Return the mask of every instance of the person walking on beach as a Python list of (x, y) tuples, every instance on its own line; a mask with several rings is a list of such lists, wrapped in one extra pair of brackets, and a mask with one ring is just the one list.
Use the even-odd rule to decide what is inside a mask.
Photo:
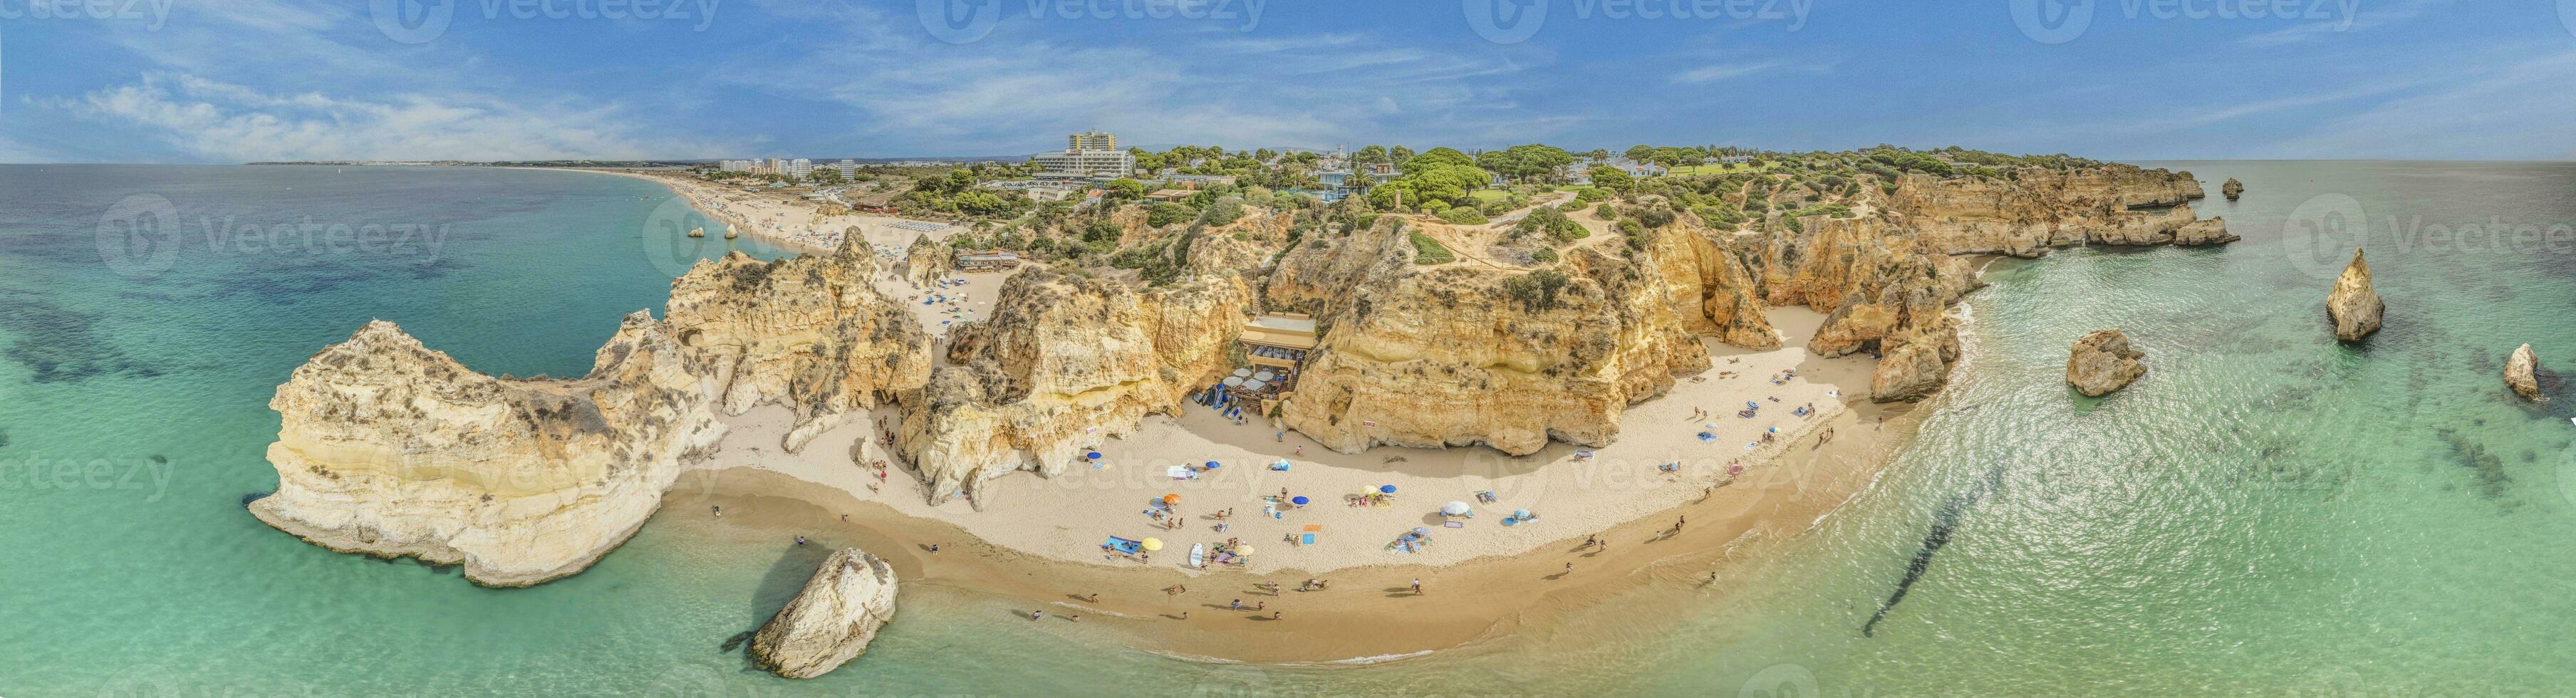
[(1034, 610), (1031, 614), (1031, 620), (1036, 621), (1041, 619), (1043, 614), (1043, 610)]
[(1239, 611), (1240, 609), (1240, 598), (1233, 600), (1230, 605), (1230, 610)]
[(1569, 562), (1566, 563), (1564, 573), (1569, 574), (1573, 571), (1574, 563)]
[(1418, 595), (1422, 594), (1422, 586), (1420, 581), (1418, 578), (1414, 578), (1411, 583), (1410, 588), (1412, 593)]
[(1598, 544), (1597, 534), (1588, 536), (1587, 539), (1578, 549), (1588, 548)]

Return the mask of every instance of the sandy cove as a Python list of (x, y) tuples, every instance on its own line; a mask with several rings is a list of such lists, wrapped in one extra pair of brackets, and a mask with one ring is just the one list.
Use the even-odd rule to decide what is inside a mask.
[[(1824, 317), (1801, 307), (1769, 309), (1786, 347), (1753, 353), (1708, 341), (1714, 366), (1627, 410), (1618, 439), (1582, 460), (1563, 442), (1518, 458), (1482, 446), (1442, 449), (1383, 447), (1343, 455), (1256, 419), (1238, 426), (1209, 408), (1185, 403), (1180, 417), (1153, 415), (1135, 436), (1098, 443), (1103, 465), (1050, 479), (1023, 472), (1004, 476), (985, 512), (958, 501), (930, 507), (922, 484), (875, 437), (878, 422), (894, 424), (892, 409), (820, 436), (799, 454), (778, 448), (791, 416), (774, 405), (724, 419), (732, 429), (721, 452), (684, 475), (657, 515), (755, 544), (778, 544), (802, 535), (827, 545), (856, 544), (894, 561), (908, 584), (933, 584), (1026, 612), (1084, 616), (1082, 631), (1123, 633), (1133, 645), (1182, 655), (1251, 662), (1322, 662), (1438, 650), (1496, 637), (1646, 584), (1707, 591), (1718, 564), (1746, 544), (1801, 532), (1861, 488), (1912, 430), (1909, 409), (1876, 406), (1842, 387), (1868, 384), (1870, 360), (1812, 357), (1803, 347)], [(891, 227), (892, 217), (853, 215), (818, 221), (804, 201), (772, 202), (695, 180), (632, 172), (582, 170), (653, 180), (749, 235), (796, 251), (819, 250), (793, 231), (857, 226), (882, 259), (896, 264), (917, 232)], [(1007, 274), (956, 275), (957, 286), (924, 288), (890, 272), (877, 286), (916, 310), (925, 330), (944, 336), (947, 321), (981, 318)], [(1189, 568), (1188, 547), (1232, 539), (1255, 548), (1248, 566)], [(1162, 539), (1167, 546), (1148, 560), (1102, 553), (1100, 543), (1112, 536)], [(1163, 528), (1145, 512), (1164, 494), (1182, 494), (1178, 528)], [(1346, 507), (1342, 496), (1398, 486), (1391, 507)], [(1430, 544), (1413, 553), (1390, 552), (1387, 544), (1415, 527), (1430, 529)], [(1313, 503), (1268, 518), (1262, 504), (1282, 488)], [(1437, 508), (1451, 500), (1473, 504), (1477, 515), (1446, 528)], [(1193, 480), (1173, 480), (1165, 468), (1214, 460), (1224, 465)], [(1536, 519), (1508, 528), (1499, 521), (1515, 509), (1530, 509)], [(1294, 591), (1309, 577), (1331, 580), (1329, 591)], [(879, 461), (896, 468), (881, 480), (863, 464)], [(1287, 541), (1320, 525), (1312, 547)], [(1761, 405), (1757, 418), (1736, 416), (1747, 400)], [(945, 294), (957, 302), (922, 304), (923, 294)], [(1799, 375), (1774, 385), (1768, 379), (1792, 367)], [(1292, 470), (1271, 472), (1265, 465), (1285, 458)], [(1499, 500), (1480, 504), (1477, 491), (1493, 492)]]
[[(733, 418), (724, 450), (683, 477), (656, 518), (710, 527), (753, 544), (777, 544), (802, 535), (828, 545), (856, 543), (894, 561), (907, 584), (932, 584), (983, 597), (1016, 613), (1081, 614), (1081, 632), (1115, 632), (1140, 648), (1236, 661), (1319, 662), (1443, 649), (1499, 636), (1646, 584), (1709, 591), (1710, 575), (1743, 544), (1794, 537), (1860, 489), (1911, 431), (1910, 409), (1874, 406), (1836, 386), (1866, 382), (1868, 360), (1813, 358), (1802, 345), (1822, 316), (1792, 307), (1771, 314), (1793, 344), (1777, 351), (1751, 352), (1722, 347), (1711, 370), (1627, 411), (1619, 440), (1580, 462), (1565, 443), (1519, 459), (1482, 446), (1433, 450), (1384, 447), (1345, 456), (1254, 422), (1239, 426), (1194, 403), (1180, 419), (1156, 415), (1137, 436), (1101, 443), (1107, 467), (1047, 479), (1016, 472), (982, 513), (960, 501), (932, 508), (918, 482), (897, 469), (883, 480), (851, 460), (892, 462), (864, 422), (826, 433), (797, 455), (779, 450), (788, 414), (768, 407)], [(1189, 544), (1220, 542), (1235, 537), (1257, 549), (1250, 566), (1194, 569), (1186, 565)], [(1435, 509), (1481, 489), (1501, 496), (1458, 529), (1441, 526)], [(1167, 541), (1150, 562), (1101, 553), (1108, 535)], [(1284, 487), (1318, 501), (1276, 519), (1262, 517), (1260, 498)], [(1164, 493), (1181, 493), (1182, 528), (1160, 530), (1143, 511)], [(1398, 485), (1394, 506), (1346, 507), (1340, 499), (1384, 484)], [(1430, 528), (1432, 545), (1413, 555), (1389, 552), (1385, 544), (1416, 527)], [(1200, 481), (1175, 481), (1164, 475), (1166, 464), (1224, 462)], [(1281, 541), (1309, 525), (1322, 526), (1313, 547)], [(1498, 523), (1510, 510), (1526, 508), (1539, 517), (1516, 527)], [(1748, 398), (1764, 405), (1756, 420), (1734, 415)], [(1331, 580), (1329, 591), (1295, 591), (1309, 577)], [(1210, 515), (1230, 505), (1236, 513), (1223, 533)], [(1802, 375), (1775, 386), (1765, 378), (1791, 366)], [(1772, 443), (1745, 451), (1771, 425), (1782, 429)], [(1818, 413), (1794, 418), (1790, 409), (1812, 400)], [(1287, 473), (1262, 467), (1284, 456), (1294, 465)], [(1722, 474), (1739, 458), (1746, 470), (1729, 480)], [(1660, 472), (1657, 464), (1679, 461), (1678, 473)], [(1720, 417), (1687, 419), (1702, 406)]]

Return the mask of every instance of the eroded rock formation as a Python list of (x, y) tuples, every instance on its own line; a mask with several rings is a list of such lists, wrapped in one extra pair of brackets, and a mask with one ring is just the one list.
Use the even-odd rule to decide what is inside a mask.
[(918, 405), (908, 405), (897, 448), (928, 484), (934, 504), (962, 494), (983, 507), (986, 480), (1016, 470), (1031, 470), (1050, 477), (1061, 472), (1081, 450), (1133, 431), (1147, 414), (1174, 410), (1191, 391), (1206, 388), (1232, 367), (1227, 353), (1241, 329), (1251, 294), (1236, 276), (1213, 276), (1140, 291), (1118, 281), (1029, 270), (1006, 281), (991, 318), (975, 330), (972, 354), (951, 354), (963, 364), (935, 371)]
[(490, 586), (525, 586), (578, 572), (630, 536), (656, 508), (683, 463), (715, 446), (724, 429), (714, 420), (703, 375), (666, 326), (638, 310), (598, 352), (593, 370), (582, 379), (503, 379), (475, 373), (385, 321), (370, 322), (345, 342), (325, 348), (293, 373), (269, 405), (282, 415), (282, 432), (267, 452), (281, 479), (276, 492), (249, 505), (251, 512), (266, 523), (335, 551), (414, 557), (435, 564), (460, 564), (467, 579)]
[(2089, 397), (2099, 397), (2123, 388), (2145, 373), (2147, 369), (2141, 361), (2145, 354), (2132, 348), (2122, 330), (2115, 328), (2092, 332), (2078, 339), (2072, 346), (2066, 368), (2066, 381), (2079, 392)]
[[(932, 239), (926, 234), (921, 234), (907, 247), (900, 274), (906, 279), (919, 284), (929, 284), (953, 272), (955, 268), (955, 259), (951, 248)], [(844, 239), (856, 239), (856, 235)]]
[(879, 267), (862, 242), (854, 238), (831, 255), (806, 255), (763, 263), (736, 251), (719, 260), (702, 261), (674, 282), (667, 312), (675, 337), (705, 360), (725, 414), (739, 415), (761, 404), (777, 403), (793, 411), (797, 419), (781, 446), (796, 452), (815, 436), (928, 381), (930, 366), (929, 341), (913, 314), (872, 287)]
[(843, 548), (828, 556), (798, 594), (752, 636), (749, 652), (758, 666), (784, 678), (812, 678), (827, 673), (862, 655), (880, 628), (894, 618), (898, 580), (890, 563), (856, 548)]
[(2328, 297), (2327, 310), (2336, 337), (2343, 342), (2357, 341), (2377, 331), (2381, 325), (2385, 305), (2372, 287), (2370, 271), (2364, 259), (2362, 250), (2356, 249), (2353, 259), (2339, 275)]
[(2539, 384), (2536, 354), (2528, 343), (2517, 348), (2511, 355), (2507, 363), (2504, 375), (2505, 382), (2514, 393), (2525, 399), (2532, 400), (2545, 400)]
[(2244, 189), (2243, 185), (2238, 179), (2230, 178), (2222, 185), (2222, 193), (2225, 198), (2232, 201), (2239, 199)]
[(1570, 249), (1556, 268), (1529, 272), (1466, 264), (1414, 268), (1408, 233), (1390, 227), (1302, 247), (1270, 280), (1273, 304), (1320, 312), (1331, 324), (1281, 416), (1286, 424), (1336, 450), (1352, 452), (1377, 444), (1435, 446), (1483, 443), (1512, 454), (1530, 453), (1552, 439), (1587, 445), (1604, 445), (1617, 435), (1620, 414), (1627, 405), (1668, 391), (1679, 373), (1703, 370), (1710, 364), (1700, 331), (1776, 348), (1778, 336), (1763, 322), (1738, 262), (1677, 229), (1657, 239), (1670, 257), (1646, 264), (1610, 255), (1608, 245)]

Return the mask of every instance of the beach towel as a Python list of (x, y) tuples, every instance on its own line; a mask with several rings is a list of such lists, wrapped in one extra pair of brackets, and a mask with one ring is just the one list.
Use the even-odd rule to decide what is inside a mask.
[(1445, 521), (1442, 525), (1447, 528), (1463, 528), (1464, 526), (1463, 522), (1453, 521)]
[(1305, 533), (1300, 535), (1300, 541), (1301, 545), (1314, 545), (1316, 541), (1316, 535), (1313, 533)]

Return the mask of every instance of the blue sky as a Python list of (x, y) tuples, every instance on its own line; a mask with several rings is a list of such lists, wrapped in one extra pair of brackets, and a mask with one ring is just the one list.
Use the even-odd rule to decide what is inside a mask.
[(81, 0), (0, 0), (0, 162), (236, 162), (252, 160), (1004, 155), (1061, 146), (1064, 132), (1101, 128), (1133, 144), (1310, 147), (1379, 143), (1470, 148), (1541, 142), (1577, 149), (1652, 144), (1718, 144), (1788, 149), (1947, 145), (2121, 159), (2256, 158), (2576, 159), (2576, 0), (1396, 0), (1385, 2), (1206, 0), (808, 0), (676, 0), (629, 7), (631, 0)]

